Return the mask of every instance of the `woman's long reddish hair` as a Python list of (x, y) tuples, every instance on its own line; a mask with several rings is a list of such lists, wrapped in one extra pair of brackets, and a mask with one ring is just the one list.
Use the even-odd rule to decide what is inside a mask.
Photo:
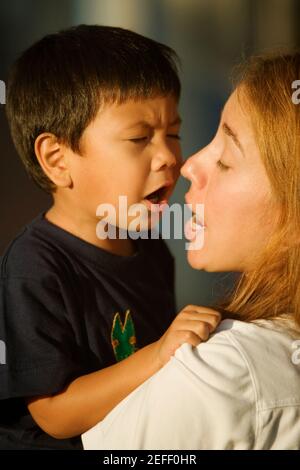
[(291, 87), (294, 81), (300, 79), (300, 52), (253, 57), (245, 64), (238, 67), (238, 77), (236, 84), (240, 104), (249, 117), (265, 168), (270, 181), (274, 198), (274, 209), (278, 208), (279, 220), (275, 230), (251, 271), (242, 273), (230, 297), (219, 305), (220, 309), (224, 309), (228, 316), (245, 321), (252, 321), (263, 319), (293, 317), (296, 325), (300, 329), (300, 162), (300, 106), (292, 97), (296, 90)]

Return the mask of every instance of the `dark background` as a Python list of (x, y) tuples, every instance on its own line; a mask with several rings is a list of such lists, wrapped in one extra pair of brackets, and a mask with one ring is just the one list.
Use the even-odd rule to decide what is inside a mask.
[[(250, 54), (269, 50), (275, 47), (300, 45), (300, 0), (0, 0), (0, 80), (6, 81), (8, 68), (20, 52), (46, 34), (80, 23), (113, 25), (131, 29), (174, 47), (181, 59), (183, 91), (181, 106), (181, 113), (184, 120), (182, 133), (183, 151), (185, 158), (206, 144), (215, 132), (220, 111), (230, 91), (230, 72), (233, 66)], [(26, 174), (11, 141), (5, 117), (5, 105), (0, 105), (0, 221), (1, 225), (0, 254), (24, 224), (50, 205), (51, 199), (35, 186)], [(176, 258), (177, 268), (177, 288), (178, 308), (188, 303), (211, 304), (232, 282), (235, 273), (220, 273), (216, 274), (193, 271), (187, 264), (183, 240), (167, 241)], [(183, 197), (188, 185), (182, 180), (178, 184), (171, 202), (184, 202)]]

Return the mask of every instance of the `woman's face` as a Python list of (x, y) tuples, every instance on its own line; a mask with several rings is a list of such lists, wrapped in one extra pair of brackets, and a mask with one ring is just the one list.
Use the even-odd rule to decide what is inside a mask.
[(192, 211), (196, 212), (196, 204), (204, 204), (204, 237), (204, 243), (202, 248), (194, 249), (198, 237), (203, 235), (200, 226), (193, 225), (187, 228), (191, 241), (188, 253), (188, 261), (192, 267), (209, 271), (249, 271), (255, 256), (261, 252), (274, 227), (275, 215), (271, 207), (272, 200), (271, 187), (255, 141), (249, 118), (240, 106), (236, 90), (230, 97), (225, 105), (217, 132), (213, 140), (204, 148), (188, 159), (183, 166), (181, 172), (183, 176), (191, 181), (191, 185), (186, 197), (186, 202), (192, 205)]

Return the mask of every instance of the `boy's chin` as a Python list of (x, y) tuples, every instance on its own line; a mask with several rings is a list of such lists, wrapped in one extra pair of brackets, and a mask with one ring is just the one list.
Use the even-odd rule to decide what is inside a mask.
[(158, 214), (154, 214), (149, 212), (147, 217), (143, 217), (138, 219), (134, 219), (134, 217), (131, 221), (129, 217), (129, 219), (127, 225), (123, 226), (122, 225), (118, 225), (119, 230), (124, 231), (139, 233), (140, 232), (146, 232), (155, 228), (157, 225), (160, 219), (160, 215)]
[(128, 238), (128, 235), (135, 234), (135, 238), (140, 234), (153, 230), (157, 228), (158, 229), (157, 225), (160, 218), (154, 221), (150, 216), (147, 220), (137, 222), (133, 221), (127, 224), (119, 224), (106, 226), (106, 230), (105, 231), (109, 233), (109, 238), (113, 239), (115, 238), (122, 239)]

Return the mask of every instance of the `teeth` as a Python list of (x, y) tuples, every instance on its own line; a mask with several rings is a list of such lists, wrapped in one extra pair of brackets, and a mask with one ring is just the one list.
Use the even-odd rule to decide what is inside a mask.
[(204, 226), (198, 217), (197, 214), (193, 214), (192, 221), (192, 226), (193, 230), (196, 230), (199, 226), (203, 227)]

